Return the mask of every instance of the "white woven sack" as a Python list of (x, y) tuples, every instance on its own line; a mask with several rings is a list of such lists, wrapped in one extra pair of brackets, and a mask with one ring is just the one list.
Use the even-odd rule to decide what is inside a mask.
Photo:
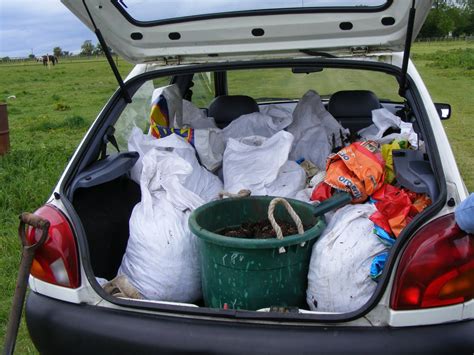
[[(236, 193), (243, 189), (251, 190), (252, 195), (269, 195), (271, 194), (279, 196), (278, 191), (274, 188), (274, 184), (277, 179), (282, 168), (288, 162), (288, 155), (293, 141), (293, 137), (289, 132), (281, 131), (267, 139), (267, 138), (259, 136), (251, 136), (238, 140), (230, 138), (228, 142), (224, 153), (223, 168), (224, 188), (227, 192)], [(289, 184), (293, 184), (300, 185), (300, 181), (288, 181)], [(304, 176), (304, 170), (298, 166), (301, 170), (301, 175)]]
[(193, 170), (191, 165), (174, 152), (162, 151), (153, 148), (143, 158), (143, 168), (140, 180), (142, 199), (134, 208), (130, 220), (130, 235), (125, 253), (118, 274), (127, 276), (130, 282), (141, 294), (145, 299), (180, 302), (194, 302), (201, 297), (200, 263), (196, 237), (188, 229), (188, 220), (190, 212), (204, 203), (200, 197), (184, 187), (184, 182), (191, 174)]
[(358, 204), (346, 206), (336, 211), (323, 233), (313, 247), (308, 276), (307, 302), (311, 310), (326, 312), (349, 312), (357, 310), (367, 302), (375, 290), (377, 284), (369, 276), (372, 259), (387, 247), (373, 234), (374, 223), (369, 220), (369, 216), (377, 210), (373, 204)]

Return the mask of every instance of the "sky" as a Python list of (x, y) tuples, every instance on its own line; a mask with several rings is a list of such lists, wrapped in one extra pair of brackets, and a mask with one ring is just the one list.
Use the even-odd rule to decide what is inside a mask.
[(86, 40), (92, 40), (95, 44), (97, 41), (95, 35), (81, 22), (58, 0), (0, 0), (0, 58), (7, 56), (12, 57), (25, 57), (32, 53), (37, 56), (52, 53), (54, 47), (59, 46), (63, 50), (79, 53), (82, 43)]

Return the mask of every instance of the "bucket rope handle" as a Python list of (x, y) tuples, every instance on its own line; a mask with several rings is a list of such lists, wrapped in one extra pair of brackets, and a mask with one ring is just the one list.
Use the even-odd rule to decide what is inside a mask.
[(236, 194), (225, 191), (222, 191), (218, 194), (220, 199), (224, 198), (225, 197), (236, 198), (247, 197), (251, 195), (251, 191), (246, 189), (242, 189)]
[[(286, 209), (292, 219), (296, 225), (299, 234), (304, 234), (304, 228), (300, 218), (289, 203), (288, 201), (283, 198), (275, 198), (270, 201), (268, 212), (268, 218), (272, 226), (276, 233), (277, 239), (282, 240), (283, 238), (283, 234), (281, 228), (276, 221), (274, 217), (274, 210), (277, 204), (282, 204)], [(279, 253), (285, 253), (285, 248), (280, 246)], [(300, 245), (304, 246), (305, 242)]]

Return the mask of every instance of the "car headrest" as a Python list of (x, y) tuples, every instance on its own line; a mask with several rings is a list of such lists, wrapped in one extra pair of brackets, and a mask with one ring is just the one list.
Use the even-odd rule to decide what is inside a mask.
[(349, 91), (339, 91), (335, 93), (330, 97), (328, 105), (328, 110), (335, 118), (348, 117), (371, 117), (372, 110), (381, 108), (379, 100), (375, 94), (371, 91), (361, 90), (351, 90)]
[(260, 111), (257, 102), (251, 97), (243, 95), (223, 95), (215, 98), (210, 104), (208, 110), (208, 116), (214, 118), (217, 126), (221, 128), (226, 126), (233, 120), (242, 115)]

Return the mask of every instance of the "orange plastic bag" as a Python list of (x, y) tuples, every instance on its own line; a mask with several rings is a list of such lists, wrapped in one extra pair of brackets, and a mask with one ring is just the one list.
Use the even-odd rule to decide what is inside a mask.
[(336, 189), (346, 191), (352, 194), (354, 203), (363, 202), (373, 193), (382, 186), (384, 178), (384, 169), (385, 165), (380, 153), (377, 153), (377, 147), (376, 143), (369, 141), (363, 142), (356, 142), (342, 149), (336, 154), (331, 155), (327, 161), (325, 183)]

